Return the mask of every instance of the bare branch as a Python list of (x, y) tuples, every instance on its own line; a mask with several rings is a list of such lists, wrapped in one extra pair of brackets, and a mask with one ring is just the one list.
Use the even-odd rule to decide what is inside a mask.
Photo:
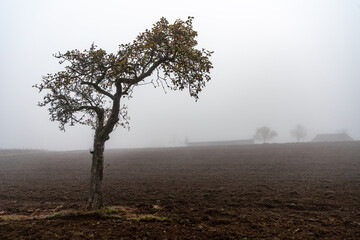
[(99, 85), (95, 83), (82, 81), (81, 84), (83, 85), (87, 85), (91, 86), (100, 93), (104, 95), (109, 97), (110, 99), (114, 100), (114, 95), (113, 95), (110, 93), (104, 90), (99, 86), (97, 86)]
[(133, 85), (141, 81), (152, 74), (153, 71), (163, 63), (169, 59), (167, 58), (163, 58), (159, 60), (154, 63), (153, 64), (148, 70), (144, 72), (138, 77), (132, 80), (130, 83)]

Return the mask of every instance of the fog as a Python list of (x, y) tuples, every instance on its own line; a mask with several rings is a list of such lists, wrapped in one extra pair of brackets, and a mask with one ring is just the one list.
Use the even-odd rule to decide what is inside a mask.
[(99, 47), (114, 53), (120, 44), (131, 42), (139, 33), (150, 27), (163, 16), (171, 22), (178, 18), (185, 19), (189, 16), (194, 16), (194, 29), (198, 31), (198, 47), (214, 51), (212, 58), (214, 68), (211, 73), (212, 79), (201, 94), (198, 103), (185, 92), (164, 91), (149, 85), (136, 88), (133, 99), (122, 102), (128, 105), (130, 117), (130, 131), (119, 127), (111, 134), (110, 139), (105, 145), (109, 148), (180, 146), (186, 138), (191, 141), (214, 141), (244, 139), (252, 138), (257, 128), (267, 126), (279, 133), (272, 142), (282, 143), (295, 141), (290, 134), (290, 130), (300, 123), (308, 130), (307, 142), (319, 133), (334, 133), (345, 130), (352, 138), (360, 140), (360, 26), (360, 0), (283, 0), (165, 1), (94, 1), (34, 0), (30, 1), (2, 0), (0, 10), (0, 117), (0, 148), (30, 148), (56, 150), (89, 149), (92, 144), (93, 132), (90, 127), (82, 126), (67, 127), (65, 132), (60, 132), (57, 122), (50, 122), (47, 109), (38, 107), (37, 103), (44, 96), (31, 86), (41, 81), (41, 76), (64, 69), (51, 54), (74, 49), (88, 49), (93, 42)]

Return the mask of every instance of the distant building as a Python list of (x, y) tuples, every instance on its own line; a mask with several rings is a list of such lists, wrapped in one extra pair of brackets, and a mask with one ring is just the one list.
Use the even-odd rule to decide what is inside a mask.
[(352, 138), (345, 133), (337, 133), (335, 134), (320, 134), (316, 135), (312, 142), (333, 142), (350, 141), (355, 141)]
[(201, 142), (189, 142), (187, 141), (185, 142), (186, 146), (218, 146), (235, 145), (249, 145), (254, 144), (254, 140), (252, 139), (248, 139), (246, 140), (241, 140), (223, 141), (219, 141)]

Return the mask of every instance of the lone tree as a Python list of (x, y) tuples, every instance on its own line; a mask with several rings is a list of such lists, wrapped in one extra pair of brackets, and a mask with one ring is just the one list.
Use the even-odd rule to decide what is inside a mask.
[(264, 126), (265, 127), (258, 128), (256, 131), (255, 136), (254, 134), (254, 139), (258, 141), (263, 141), (263, 143), (267, 143), (269, 141), (273, 138), (277, 136), (277, 133), (269, 128)]
[(300, 124), (298, 124), (290, 133), (292, 137), (294, 137), (298, 142), (306, 138), (307, 134), (307, 132), (304, 126)]
[(197, 32), (193, 30), (192, 22), (193, 18), (189, 17), (186, 21), (177, 20), (171, 25), (165, 18), (161, 18), (151, 29), (139, 34), (133, 42), (121, 45), (116, 53), (108, 53), (92, 44), (89, 50), (80, 51), (76, 49), (63, 54), (59, 53), (53, 56), (59, 59), (60, 64), (66, 63), (65, 70), (43, 76), (41, 83), (33, 86), (40, 91), (47, 91), (43, 101), (37, 104), (42, 107), (48, 106), (51, 121), (59, 121), (61, 130), (65, 131), (65, 125), (83, 124), (91, 126), (95, 132), (94, 137), (90, 183), (90, 194), (88, 202), (88, 209), (98, 209), (103, 206), (102, 189), (104, 158), (103, 154), (106, 141), (110, 139), (110, 133), (119, 125), (126, 127), (128, 123), (127, 109), (125, 105), (121, 106), (120, 102), (122, 98), (126, 97), (130, 98), (134, 87), (148, 83), (173, 90), (179, 90), (188, 89), (190, 96), (198, 100), (198, 95), (205, 86), (206, 82), (210, 80), (210, 71), (213, 66), (209, 59), (213, 52), (204, 49), (200, 50), (195, 49)]

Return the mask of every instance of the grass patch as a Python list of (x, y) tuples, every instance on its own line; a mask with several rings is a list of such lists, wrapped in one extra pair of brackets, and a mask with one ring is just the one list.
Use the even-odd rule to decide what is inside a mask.
[[(152, 215), (136, 214), (137, 210), (130, 208), (118, 206), (112, 206), (110, 207), (105, 207), (99, 210), (90, 210), (92, 211), (84, 210), (66, 210), (54, 213), (55, 212), (44, 211), (39, 214), (35, 216), (19, 215), (14, 215), (0, 216), (0, 221), (13, 220), (39, 219), (48, 219), (46, 220), (63, 219), (71, 220), (80, 219), (116, 219), (125, 221), (148, 222), (172, 222), (168, 217), (164, 217)], [(77, 232), (73, 234), (78, 234)]]
[(75, 237), (80, 237), (84, 236), (83, 232), (77, 231), (71, 231), (74, 238)]
[(163, 217), (151, 215), (143, 215), (145, 216), (133, 217), (127, 219), (133, 221), (146, 222), (170, 222), (170, 219), (166, 217)]
[(112, 218), (116, 218), (123, 219), (125, 215), (125, 213), (115, 207), (105, 207), (99, 210), (87, 211), (83, 210), (75, 211), (62, 211), (51, 215), (46, 217), (46, 219), (64, 219), (85, 218), (106, 219)]

